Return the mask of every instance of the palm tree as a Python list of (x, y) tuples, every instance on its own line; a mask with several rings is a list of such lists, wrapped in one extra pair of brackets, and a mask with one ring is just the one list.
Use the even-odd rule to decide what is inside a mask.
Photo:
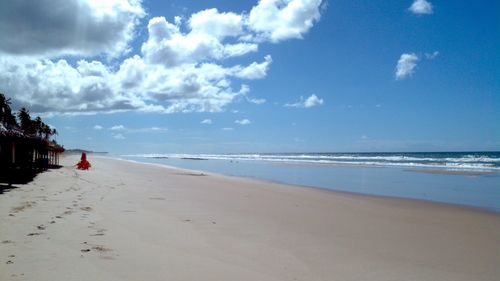
[(33, 135), (35, 134), (34, 129), (33, 122), (31, 119), (31, 117), (28, 110), (27, 109), (23, 107), (18, 113), (18, 117), (20, 122), (20, 127), (23, 132), (27, 135)]
[(36, 119), (32, 121), (33, 131), (36, 137), (42, 138), (44, 122), (43, 124), (42, 118), (38, 116), (35, 118)]
[(0, 122), (4, 124), (4, 126), (8, 128), (8, 129), (17, 128), (18, 126), (17, 121), (15, 117), (12, 113), (12, 111), (10, 105), (11, 104), (10, 99), (5, 97), (4, 94), (0, 93)]
[(5, 107), (9, 106), (8, 105), (8, 101), (9, 102), (4, 95), (5, 94), (0, 93), (0, 122), (4, 123)]
[(53, 135), (53, 131), (50, 127), (50, 126), (44, 123), (42, 123), (42, 131), (43, 137), (46, 141), (47, 140)]

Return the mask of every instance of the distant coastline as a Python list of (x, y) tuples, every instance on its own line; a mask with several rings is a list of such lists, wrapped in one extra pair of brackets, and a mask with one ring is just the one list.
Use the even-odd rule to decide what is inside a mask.
[(94, 151), (82, 149), (68, 149), (64, 152), (67, 154), (80, 154), (84, 152), (88, 154), (108, 154), (108, 152), (104, 152)]

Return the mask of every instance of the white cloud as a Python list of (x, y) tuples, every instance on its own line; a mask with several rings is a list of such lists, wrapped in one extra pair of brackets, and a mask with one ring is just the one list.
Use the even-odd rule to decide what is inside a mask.
[(112, 136), (114, 137), (113, 138), (120, 140), (124, 140), (126, 138), (121, 134), (116, 134)]
[[(0, 41), (0, 60), (0, 90), (13, 98), (14, 107), (28, 106), (34, 113), (47, 115), (60, 114), (90, 114), (132, 111), (167, 113), (184, 112), (219, 112), (232, 102), (245, 98), (251, 89), (242, 80), (264, 79), (267, 75), (272, 61), (271, 55), (264, 56), (264, 61), (250, 61), (245, 64), (230, 64), (225, 58), (240, 57), (258, 50), (259, 44), (268, 41), (276, 42), (292, 38), (301, 38), (319, 18), (320, 0), (262, 0), (248, 13), (220, 12), (216, 9), (207, 9), (188, 16), (185, 25), (181, 16), (174, 17), (172, 24), (163, 17), (150, 18), (147, 28), (146, 41), (142, 42), (140, 53), (120, 58), (129, 51), (129, 43), (133, 36), (138, 20), (146, 14), (139, 0), (86, 1), (66, 0), (40, 0), (28, 7), (21, 1), (11, 1), (0, 8), (0, 30), (2, 34), (11, 35)], [(77, 7), (63, 12), (46, 13), (55, 7)], [(84, 59), (80, 57), (93, 55), (104, 54), (102, 61)], [(28, 32), (15, 36), (16, 24), (20, 24)], [(78, 31), (82, 23), (87, 23), (89, 29), (82, 33)], [(81, 56), (71, 60), (57, 59), (67, 55)], [(251, 102), (261, 105), (266, 99), (247, 99)], [(28, 22), (22, 22), (28, 12), (34, 17)], [(34, 24), (48, 21), (49, 26)], [(17, 11), (8, 16), (7, 11)], [(37, 39), (44, 34), (47, 38)], [(273, 8), (269, 12), (266, 7)]]
[(268, 56), (265, 56), (265, 61), (261, 63), (254, 62), (251, 64), (243, 68), (239, 66), (233, 68), (236, 77), (242, 78), (245, 79), (260, 79), (265, 77), (269, 68), (269, 66), (272, 62), (272, 59), (270, 55), (266, 55)]
[(300, 101), (293, 103), (288, 103), (283, 106), (287, 107), (308, 108), (310, 108), (321, 105), (324, 103), (324, 100), (320, 98), (314, 94), (313, 94), (304, 100), (303, 96), (302, 98), (301, 96)]
[(414, 70), (417, 65), (416, 63), (419, 59), (419, 57), (414, 53), (403, 53), (397, 63), (395, 75), (397, 80), (403, 79), (407, 77), (407, 76), (411, 76), (414, 72)]
[(212, 124), (212, 120), (210, 119), (203, 119), (205, 120), (201, 121), (201, 124)]
[(110, 130), (114, 130), (116, 131), (121, 130), (125, 130), (125, 127), (122, 125), (114, 125), (116, 126), (112, 126), (110, 129)]
[(251, 9), (248, 19), (248, 26), (252, 31), (256, 32), (255, 38), (258, 40), (269, 40), (273, 42), (277, 42), (288, 39), (295, 38), (302, 38), (305, 33), (320, 19), (320, 13), (322, 0), (260, 0), (258, 4)]
[(159, 127), (155, 127), (135, 128), (129, 128), (122, 125), (116, 125), (109, 128), (109, 129), (113, 131), (120, 131), (126, 133), (147, 133), (164, 132), (168, 131), (168, 128)]
[(251, 98), (247, 97), (247, 101), (255, 104), (260, 105), (266, 103), (266, 99), (260, 98)]
[(35, 1), (3, 1), (0, 10), (0, 32), (2, 36), (0, 43), (0, 53), (30, 55), (41, 55), (57, 57), (64, 55), (81, 55), (86, 56), (104, 54), (115, 56), (126, 52), (129, 48), (128, 44), (134, 36), (134, 30), (140, 19), (146, 15), (139, 1), (133, 0), (129, 1), (117, 0), (100, 1), (84, 0), (39, 0)]
[(219, 13), (217, 9), (213, 8), (205, 10), (192, 14), (189, 20), (189, 25), (193, 33), (206, 34), (211, 34), (218, 38), (224, 38), (228, 36), (237, 36), (243, 33), (243, 16), (231, 12), (227, 13)]
[(251, 124), (251, 121), (248, 119), (244, 119), (240, 120), (235, 120), (235, 123), (241, 125), (247, 125)]
[(425, 0), (415, 0), (409, 8), (410, 11), (415, 14), (419, 15), (428, 14), (432, 14), (433, 12), (433, 5), (429, 2)]
[(226, 127), (221, 129), (224, 131), (232, 131), (235, 129), (230, 127)]
[(96, 130), (102, 130), (103, 128), (103, 127), (99, 125), (95, 125), (94, 128)]
[(155, 127), (152, 127), (144, 129), (147, 131), (154, 131), (152, 132), (159, 131), (168, 131), (168, 129), (167, 128)]
[(120, 130), (122, 130), (126, 131), (128, 133), (150, 133), (165, 132), (169, 130), (167, 128), (157, 127), (135, 128), (124, 128)]
[(426, 58), (427, 59), (431, 60), (435, 58), (440, 54), (439, 51), (435, 51), (431, 53), (426, 53), (424, 54)]
[(324, 101), (313, 94), (306, 99), (304, 103), (304, 107), (308, 108), (313, 107), (320, 105), (322, 105)]

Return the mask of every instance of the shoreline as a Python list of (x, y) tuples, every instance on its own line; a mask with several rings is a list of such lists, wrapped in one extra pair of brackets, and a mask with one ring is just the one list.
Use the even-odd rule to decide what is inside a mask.
[(105, 157), (90, 158), (93, 168), (89, 171), (78, 171), (71, 167), (79, 157), (70, 156), (63, 159), (64, 167), (41, 174), (31, 183), (0, 195), (0, 280), (11, 280), (166, 280), (333, 280), (494, 280), (500, 273), (496, 265), (500, 262), (500, 215), (453, 205), (413, 200), (389, 198), (274, 183), (258, 180), (196, 171), (162, 165), (138, 163)]
[[(290, 183), (284, 181), (262, 178), (262, 177), (247, 175), (230, 175), (222, 173), (203, 170), (179, 167), (167, 164), (159, 163), (143, 162), (135, 160), (111, 156), (97, 156), (99, 157), (131, 162), (132, 163), (157, 166), (173, 169), (177, 169), (221, 176), (232, 178), (239, 178), (257, 181), (256, 182), (278, 184), (306, 188), (316, 189), (331, 192), (336, 192), (346, 194), (351, 194), (357, 196), (376, 197), (381, 198), (406, 200), (453, 206), (496, 214), (500, 214), (500, 209), (496, 209), (493, 207), (486, 207), (434, 200), (430, 199), (416, 198), (393, 195), (388, 195), (372, 193), (367, 193), (336, 189), (332, 187), (327, 187), (303, 184)], [(397, 167), (389, 166), (385, 167), (368, 165), (369, 166), (333, 164), (335, 167), (339, 167), (377, 169), (395, 169), (407, 172), (415, 173), (444, 175), (457, 176), (480, 176), (500, 174), (500, 172), (492, 171), (487, 172), (469, 171), (471, 172), (464, 171), (442, 170), (438, 168), (429, 170), (430, 169), (407, 169), (404, 167)], [(319, 166), (328, 164), (310, 164), (306, 163), (300, 164), (295, 163), (266, 162), (266, 164), (280, 165), (312, 166), (319, 165)]]

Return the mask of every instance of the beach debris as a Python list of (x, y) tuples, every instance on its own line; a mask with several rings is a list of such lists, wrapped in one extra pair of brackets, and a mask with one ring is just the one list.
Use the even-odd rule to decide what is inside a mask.
[(90, 162), (87, 161), (86, 153), (84, 152), (82, 152), (81, 160), (76, 164), (77, 169), (84, 170), (88, 170), (91, 166)]

